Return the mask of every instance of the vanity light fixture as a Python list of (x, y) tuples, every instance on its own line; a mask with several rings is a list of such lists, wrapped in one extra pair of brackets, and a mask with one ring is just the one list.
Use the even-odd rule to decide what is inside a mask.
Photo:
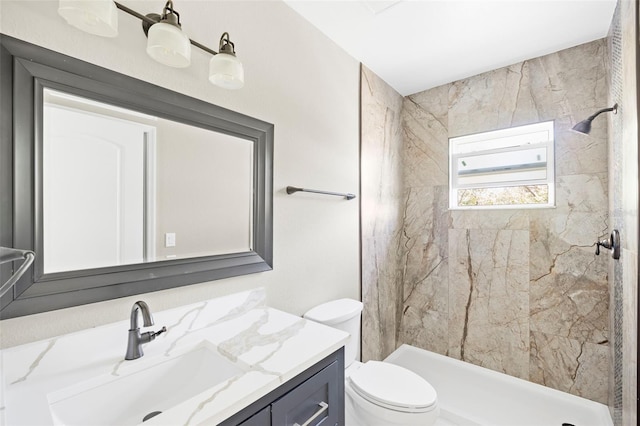
[(118, 21), (116, 4), (111, 0), (95, 0), (91, 1), (81, 0), (60, 0), (59, 3), (58, 13), (71, 25), (83, 31), (93, 34), (105, 37), (116, 37), (118, 33)]
[(592, 122), (596, 117), (602, 113), (607, 112), (612, 112), (617, 115), (618, 104), (616, 103), (613, 107), (601, 109), (586, 119), (580, 122), (573, 126), (572, 130), (585, 134), (589, 134), (591, 130), (591, 126)]
[(86, 32), (100, 36), (115, 37), (118, 33), (116, 8), (141, 20), (143, 29), (148, 38), (146, 51), (155, 60), (165, 65), (180, 68), (190, 66), (191, 44), (212, 55), (209, 68), (209, 81), (218, 86), (229, 89), (238, 89), (244, 86), (244, 72), (242, 64), (235, 55), (235, 45), (231, 41), (228, 33), (224, 32), (220, 39), (219, 52), (214, 51), (191, 39), (182, 31), (179, 14), (175, 11), (172, 0), (167, 1), (161, 14), (150, 14), (144, 15), (113, 0), (59, 0), (58, 13), (71, 25)]
[(209, 79), (211, 83), (229, 89), (236, 89), (241, 88), (244, 84), (244, 72), (242, 64), (237, 58), (235, 54), (235, 48), (234, 43), (230, 41), (228, 32), (226, 32), (221, 35), (219, 46), (219, 53), (211, 58), (209, 68)]
[(186, 34), (182, 31), (179, 14), (173, 8), (173, 4), (172, 0), (168, 0), (163, 10), (162, 15), (152, 14), (146, 16), (158, 22), (148, 27), (143, 20), (143, 27), (147, 29), (146, 33), (148, 38), (146, 50), (150, 57), (159, 62), (165, 65), (178, 68), (188, 67), (190, 65), (191, 49), (190, 40)]

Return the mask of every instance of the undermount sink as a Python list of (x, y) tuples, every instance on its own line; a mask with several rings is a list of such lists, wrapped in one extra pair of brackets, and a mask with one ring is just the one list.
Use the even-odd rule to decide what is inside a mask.
[(164, 412), (198, 394), (246, 371), (244, 368), (220, 355), (212, 344), (203, 341), (184, 354), (169, 358), (158, 356), (157, 361), (143, 358), (132, 362), (145, 361), (144, 365), (132, 372), (118, 377), (108, 376), (93, 379), (48, 395), (50, 410), (55, 423), (61, 425), (123, 425), (121, 426), (141, 424), (145, 418), (153, 417), (153, 413)]

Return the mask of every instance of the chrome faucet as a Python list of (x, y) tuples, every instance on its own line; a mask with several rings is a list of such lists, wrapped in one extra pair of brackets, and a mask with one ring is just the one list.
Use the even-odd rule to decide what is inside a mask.
[(166, 327), (163, 326), (158, 332), (150, 332), (140, 333), (140, 328), (138, 324), (138, 313), (141, 312), (143, 319), (143, 326), (146, 327), (153, 325), (154, 323), (149, 307), (144, 301), (138, 301), (132, 306), (130, 320), (130, 328), (128, 334), (128, 342), (125, 360), (131, 360), (139, 358), (143, 356), (142, 344), (147, 343), (153, 340), (159, 335), (167, 331)]

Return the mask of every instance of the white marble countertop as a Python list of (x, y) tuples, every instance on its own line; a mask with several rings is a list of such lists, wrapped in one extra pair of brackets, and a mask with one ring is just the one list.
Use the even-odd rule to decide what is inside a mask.
[[(290, 314), (266, 307), (264, 289), (257, 289), (161, 312), (153, 312), (155, 325), (141, 331), (155, 331), (165, 325), (168, 331), (143, 347), (145, 355), (138, 360), (124, 361), (129, 325), (129, 318), (120, 322), (7, 349), (0, 351), (1, 372), (0, 415), (1, 425), (41, 425), (64, 424), (52, 414), (49, 403), (61, 394), (94, 382), (106, 383), (121, 378), (159, 362), (175, 358), (199, 345), (211, 344), (216, 352), (243, 369), (239, 374), (203, 391), (146, 422), (145, 425), (158, 425), (217, 424), (297, 375), (343, 346), (349, 337), (346, 333)], [(101, 424), (97, 417), (94, 424)]]

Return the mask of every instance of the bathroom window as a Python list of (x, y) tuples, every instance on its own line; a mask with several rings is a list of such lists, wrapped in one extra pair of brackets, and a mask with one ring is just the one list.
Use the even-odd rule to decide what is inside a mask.
[(554, 121), (548, 121), (534, 124), (452, 138), (449, 139), (449, 165), (450, 209), (489, 209), (553, 207), (555, 203), (554, 178)]

